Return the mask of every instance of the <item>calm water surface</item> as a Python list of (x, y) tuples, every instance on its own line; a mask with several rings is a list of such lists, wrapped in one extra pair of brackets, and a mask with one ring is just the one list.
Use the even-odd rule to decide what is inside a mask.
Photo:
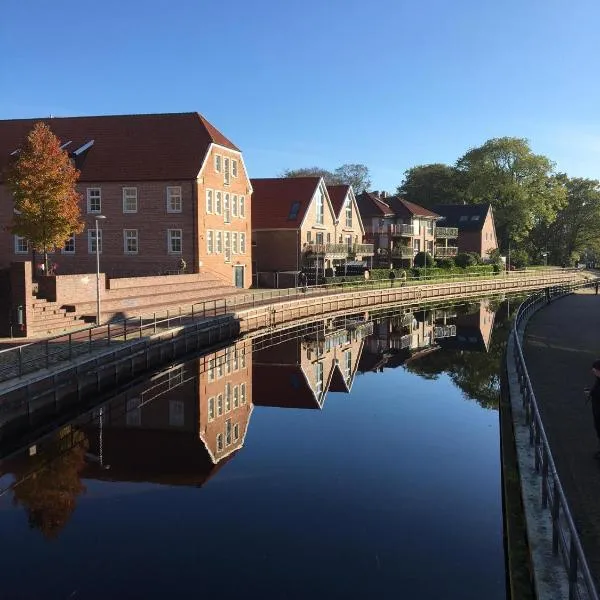
[(507, 324), (507, 304), (488, 300), (463, 306), (408, 313), (358, 315), (261, 340), (243, 340), (216, 353), (178, 364), (122, 393), (26, 450), (0, 462), (0, 529), (4, 546), (1, 598), (159, 598), (199, 596), (222, 598), (416, 598), (505, 599), (505, 581), (498, 428), (498, 370)]

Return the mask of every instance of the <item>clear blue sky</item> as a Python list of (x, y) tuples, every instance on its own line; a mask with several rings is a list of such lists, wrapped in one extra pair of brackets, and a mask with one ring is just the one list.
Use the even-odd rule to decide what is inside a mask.
[(243, 150), (250, 176), (276, 176), (285, 168), (319, 165), (330, 169), (347, 162), (364, 162), (371, 170), (374, 188), (393, 190), (408, 167), (429, 162), (454, 162), (462, 153), (492, 137), (507, 135), (529, 137), (534, 151), (546, 154), (571, 175), (600, 178), (600, 4), (598, 0), (345, 0), (232, 0), (225, 2), (202, 0), (59, 0), (4, 0), (0, 17), (0, 118), (192, 111), (201, 112)]

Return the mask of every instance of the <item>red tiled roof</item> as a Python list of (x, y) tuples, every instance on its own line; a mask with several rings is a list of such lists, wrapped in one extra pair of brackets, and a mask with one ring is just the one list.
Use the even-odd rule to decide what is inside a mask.
[[(291, 177), (289, 178), (267, 178), (251, 179), (253, 191), (252, 198), (252, 229), (276, 229), (285, 228), (298, 229), (320, 181), (320, 177)], [(290, 218), (292, 209), (296, 201), (298, 204), (295, 218)]]
[(94, 143), (77, 165), (81, 172), (80, 180), (94, 182), (107, 181), (182, 180), (196, 179), (211, 143), (215, 143), (239, 152), (237, 147), (203, 117), (197, 113), (163, 114), (74, 117), (36, 119), (0, 120), (0, 178), (14, 151), (20, 147), (35, 124), (41, 121), (46, 122), (63, 144), (72, 141), (65, 149), (72, 152), (93, 139)]
[(393, 196), (386, 199), (389, 205), (396, 214), (402, 214), (403, 212), (407, 212), (417, 217), (440, 218), (440, 215), (426, 208), (396, 196)]
[(359, 210), (362, 218), (373, 217), (393, 216), (394, 213), (388, 204), (382, 201), (373, 194), (368, 192), (364, 192), (356, 197)]
[(317, 409), (321, 408), (302, 370), (300, 365), (284, 365), (260, 364), (253, 362), (253, 404), (257, 406), (304, 409)]
[(335, 216), (339, 218), (342, 209), (347, 195), (349, 193), (350, 187), (349, 185), (342, 184), (340, 185), (327, 185), (327, 190), (334, 210)]

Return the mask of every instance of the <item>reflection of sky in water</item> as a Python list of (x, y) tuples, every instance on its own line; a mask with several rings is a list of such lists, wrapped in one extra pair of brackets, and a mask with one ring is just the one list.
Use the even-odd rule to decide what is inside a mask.
[[(0, 530), (10, 552), (5, 553), (3, 588), (20, 598), (105, 597), (151, 598), (182, 597), (200, 591), (212, 597), (317, 598), (505, 598), (498, 428), (498, 414), (466, 399), (446, 375), (427, 380), (401, 367), (356, 376), (350, 394), (329, 392), (322, 410), (300, 410), (255, 406), (243, 448), (200, 488), (84, 479), (85, 493), (77, 497), (77, 508), (57, 538), (47, 542), (38, 531), (29, 529), (23, 508), (12, 507), (10, 497), (0, 498)], [(297, 390), (301, 385), (300, 375), (293, 375), (289, 383)]]

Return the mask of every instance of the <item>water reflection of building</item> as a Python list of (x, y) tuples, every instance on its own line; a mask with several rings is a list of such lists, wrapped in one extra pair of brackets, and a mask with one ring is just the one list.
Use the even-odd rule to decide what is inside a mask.
[(471, 310), (466, 314), (459, 314), (456, 319), (456, 331), (454, 336), (439, 340), (439, 345), (444, 349), (458, 350), (480, 352), (486, 352), (489, 350), (495, 318), (495, 311), (492, 309), (489, 298), (479, 301), (478, 306), (475, 310)]
[(327, 391), (347, 393), (351, 390), (365, 342), (365, 338), (371, 334), (373, 324), (369, 321), (357, 320), (353, 322), (346, 321), (342, 322), (323, 323), (323, 328), (306, 335), (287, 340), (276, 345), (255, 351), (253, 361), (254, 405), (286, 408), (315, 409), (322, 409)]
[(248, 344), (243, 342), (183, 364), (178, 364), (116, 397), (96, 413), (91, 425), (85, 428), (90, 443), (89, 462), (82, 476), (109, 480), (144, 481), (176, 485), (202, 485), (243, 445), (252, 411), (252, 356)]

